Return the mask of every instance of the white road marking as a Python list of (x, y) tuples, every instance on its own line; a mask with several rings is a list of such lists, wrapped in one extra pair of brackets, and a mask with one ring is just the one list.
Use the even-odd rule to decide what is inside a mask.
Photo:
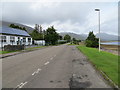
[(18, 85), (17, 86), (16, 88), (20, 87), (23, 83), (21, 83)]
[(35, 72), (33, 73), (31, 74), (34, 75), (35, 75), (36, 72)]
[(24, 83), (20, 86), (18, 87), (21, 88), (26, 84), (29, 82), (26, 82)]
[(35, 72), (38, 73), (39, 73), (40, 70), (41, 72), (41, 69), (37, 68), (39, 69)]
[(38, 67), (37, 72), (36, 70), (33, 74), (32, 72), (32, 75), (38, 74), (36, 73), (40, 73), (38, 72), (42, 70), (39, 68)]
[(49, 63), (49, 61), (44, 64), (45, 65), (49, 64)]
[(22, 88), (25, 84), (29, 83), (27, 82), (22, 83), (24, 82), (20, 83), (19, 86), (18, 84), (16, 88)]
[(52, 58), (54, 57), (50, 58), (50, 60), (54, 59)]

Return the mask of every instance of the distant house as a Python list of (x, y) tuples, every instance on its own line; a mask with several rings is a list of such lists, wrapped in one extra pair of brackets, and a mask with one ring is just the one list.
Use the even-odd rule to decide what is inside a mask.
[(34, 40), (34, 44), (41, 45), (43, 45), (44, 47), (45, 43), (45, 40)]
[(27, 45), (32, 45), (32, 39), (29, 34), (25, 31), (23, 30), (17, 29), (6, 27), (0, 27), (0, 47), (4, 47), (4, 45), (24, 45), (22, 44)]

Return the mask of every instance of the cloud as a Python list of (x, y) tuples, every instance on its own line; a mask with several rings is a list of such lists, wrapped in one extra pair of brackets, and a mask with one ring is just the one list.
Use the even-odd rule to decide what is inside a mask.
[[(95, 31), (95, 33), (97, 33), (98, 17), (97, 12), (94, 11), (95, 8), (100, 8), (101, 10), (101, 28), (105, 27), (104, 28), (104, 30), (108, 30), (109, 29), (108, 33), (112, 33), (117, 34), (117, 28), (114, 28), (114, 27), (117, 23), (117, 3), (109, 2), (100, 2), (102, 3), (95, 2), (89, 3), (91, 2), (18, 2), (3, 2), (2, 9), (3, 10), (2, 15), (3, 20), (8, 21), (20, 23), (32, 26), (33, 28), (34, 26), (34, 24), (41, 24), (44, 28), (45, 30), (48, 26), (53, 25), (54, 25), (58, 32), (65, 32), (84, 33), (88, 33), (91, 29)], [(105, 32), (107, 31), (102, 31)]]

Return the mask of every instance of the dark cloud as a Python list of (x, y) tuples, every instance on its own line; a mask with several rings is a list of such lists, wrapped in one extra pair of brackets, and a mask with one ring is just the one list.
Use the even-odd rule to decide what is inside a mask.
[[(104, 10), (106, 7), (111, 9), (112, 3), (93, 3), (71, 2), (61, 2), (55, 3), (57, 2), (47, 3), (33, 2), (28, 3), (22, 2), (9, 2), (7, 3), (3, 3), (2, 8), (2, 19), (6, 21), (17, 22), (17, 23), (21, 23), (29, 25), (33, 25), (37, 23), (38, 24), (43, 24), (49, 25), (54, 23), (56, 25), (57, 29), (59, 25), (60, 31), (62, 31), (63, 28), (66, 28), (63, 31), (67, 30), (72, 32), (73, 31), (77, 32), (77, 30), (77, 29), (79, 29), (78, 31), (82, 31), (80, 32), (78, 33), (81, 33), (85, 32), (85, 31), (86, 28), (86, 30), (91, 27), (89, 25), (89, 20), (87, 19), (93, 18), (93, 23), (94, 21), (94, 17), (90, 16), (92, 17), (88, 18), (89, 14), (93, 13), (95, 8), (100, 7)], [(55, 23), (56, 22), (60, 22), (59, 23)], [(62, 27), (63, 25), (64, 27)], [(112, 30), (111, 31), (112, 33)]]

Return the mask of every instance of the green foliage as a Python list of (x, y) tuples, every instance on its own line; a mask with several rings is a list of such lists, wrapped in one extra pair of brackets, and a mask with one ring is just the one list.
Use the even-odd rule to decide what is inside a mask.
[(89, 34), (85, 42), (86, 46), (89, 47), (93, 47), (97, 48), (98, 46), (98, 41), (99, 39), (95, 37), (94, 33), (92, 32), (94, 31), (90, 32), (89, 33)]
[(64, 36), (64, 40), (68, 40), (66, 41), (69, 42), (71, 41), (71, 37), (67, 34)]
[(17, 25), (11, 24), (10, 23), (9, 27), (17, 29), (19, 29), (27, 31), (25, 27), (21, 27)]
[(63, 38), (60, 34), (59, 36), (59, 40), (63, 40)]
[(102, 70), (114, 83), (118, 84), (118, 64), (120, 61), (118, 58), (120, 58), (120, 56), (119, 56), (106, 52), (103, 51), (99, 52), (98, 49), (85, 47), (86, 46), (78, 46), (77, 48), (85, 54), (91, 62), (95, 65), (97, 69)]
[(68, 42), (65, 40), (58, 40), (58, 44), (64, 44)]
[(76, 40), (76, 38), (73, 38), (72, 40), (72, 44), (77, 44), (78, 45), (80, 41), (81, 43), (81, 40)]
[(76, 41), (76, 38), (73, 38), (72, 41)]
[(58, 38), (59, 40), (59, 35), (56, 31), (56, 28), (55, 30), (53, 26), (49, 27), (46, 31), (45, 36), (45, 41), (47, 45), (53, 45), (57, 44)]
[(41, 48), (45, 47), (46, 46), (39, 46), (35, 47), (28, 48), (24, 49), (29, 51), (30, 49), (30, 51)]
[(43, 40), (43, 35), (36, 30), (32, 30), (34, 31), (30, 34), (34, 41), (35, 40)]

